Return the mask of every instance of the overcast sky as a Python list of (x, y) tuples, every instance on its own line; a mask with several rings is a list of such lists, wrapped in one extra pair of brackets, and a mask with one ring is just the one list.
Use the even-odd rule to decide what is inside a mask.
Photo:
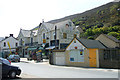
[(52, 20), (57, 19), (74, 14), (79, 13), (81, 13), (87, 10), (89, 10), (102, 5), (112, 1), (114, 0), (0, 0), (0, 37), (1, 37), (9, 36), (9, 34), (13, 33), (15, 37), (17, 37), (21, 27), (23, 29), (27, 29), (29, 30), (39, 25), (40, 21), (41, 23), (43, 18), (45, 22)]

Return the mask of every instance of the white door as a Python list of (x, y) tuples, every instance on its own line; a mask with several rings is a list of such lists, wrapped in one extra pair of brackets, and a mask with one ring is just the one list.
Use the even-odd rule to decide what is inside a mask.
[(64, 52), (59, 52), (61, 53), (56, 53), (56, 65), (65, 65), (65, 56)]

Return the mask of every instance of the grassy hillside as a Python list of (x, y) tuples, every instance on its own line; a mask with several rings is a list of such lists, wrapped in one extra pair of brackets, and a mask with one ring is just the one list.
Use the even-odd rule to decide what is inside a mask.
[(77, 28), (82, 28), (84, 32), (79, 36), (82, 37), (92, 39), (97, 38), (95, 37), (102, 33), (115, 36), (116, 38), (120, 40), (120, 2), (112, 2), (107, 4), (106, 4), (91, 10), (87, 11), (83, 13), (73, 15), (65, 17), (60, 19), (49, 21), (50, 23), (54, 23), (68, 19), (71, 19), (77, 27), (78, 25), (79, 27)]

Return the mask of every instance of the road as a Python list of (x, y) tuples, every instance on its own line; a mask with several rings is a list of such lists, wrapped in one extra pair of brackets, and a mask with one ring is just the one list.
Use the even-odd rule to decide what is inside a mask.
[[(116, 69), (106, 69), (90, 68), (86, 68), (74, 67), (58, 66), (51, 65), (42, 63), (27, 63), (21, 62), (19, 63), (12, 63), (12, 65), (19, 66), (21, 68), (22, 72), (21, 77), (30, 78), (118, 78), (118, 70)], [(27, 77), (25, 76), (28, 75)]]

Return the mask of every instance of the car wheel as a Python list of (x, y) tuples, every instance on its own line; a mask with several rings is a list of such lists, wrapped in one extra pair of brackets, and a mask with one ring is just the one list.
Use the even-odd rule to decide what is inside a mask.
[(16, 71), (10, 71), (9, 76), (11, 78), (15, 78), (16, 76)]
[(29, 61), (29, 58), (26, 59)]

